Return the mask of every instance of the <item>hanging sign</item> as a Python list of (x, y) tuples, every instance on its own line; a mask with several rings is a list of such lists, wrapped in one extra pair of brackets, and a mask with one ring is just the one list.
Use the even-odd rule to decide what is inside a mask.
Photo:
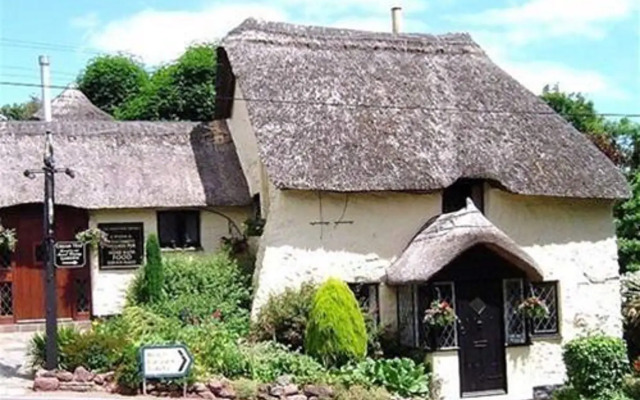
[(55, 256), (54, 258), (56, 268), (81, 268), (85, 266), (86, 260), (86, 248), (85, 244), (79, 241), (62, 241), (54, 243), (54, 251)]
[(181, 378), (187, 375), (193, 362), (192, 356), (184, 345), (165, 345), (161, 346), (151, 345), (141, 347), (141, 356), (143, 376), (145, 379), (150, 378)]
[(142, 264), (144, 250), (143, 243), (144, 238), (143, 223), (107, 223), (103, 224), (98, 224), (98, 228), (107, 234), (108, 243), (101, 245), (99, 253), (99, 264), (102, 269), (133, 268)]

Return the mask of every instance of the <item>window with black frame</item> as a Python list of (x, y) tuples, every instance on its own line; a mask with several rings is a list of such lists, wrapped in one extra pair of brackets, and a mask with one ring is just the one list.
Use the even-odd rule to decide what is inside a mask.
[[(558, 282), (543, 282), (527, 283), (522, 279), (505, 279), (503, 283), (504, 313), (505, 339), (507, 345), (519, 345), (528, 344), (531, 338), (559, 335), (560, 331), (558, 297)], [(546, 307), (547, 313), (546, 317), (538, 317), (526, 318), (520, 307), (527, 298), (534, 298)]]
[(427, 309), (434, 307), (442, 309), (443, 306), (449, 308), (455, 313), (455, 282), (435, 282), (429, 285), (421, 287), (419, 291), (419, 304), (418, 321), (420, 329), (420, 342), (426, 348), (433, 350), (439, 350), (454, 349), (458, 347), (457, 328), (457, 322), (453, 321), (443, 326), (436, 326), (430, 325), (426, 318), (426, 313)]
[(157, 213), (158, 233), (159, 240), (161, 248), (174, 248), (178, 249), (193, 248), (201, 248), (200, 231), (200, 212), (196, 210), (181, 210), (179, 211), (160, 211)]

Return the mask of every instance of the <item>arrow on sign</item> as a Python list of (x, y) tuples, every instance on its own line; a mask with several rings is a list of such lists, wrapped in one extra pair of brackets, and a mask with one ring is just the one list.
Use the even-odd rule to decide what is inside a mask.
[(141, 349), (142, 355), (143, 373), (145, 378), (180, 378), (187, 375), (193, 362), (193, 358), (185, 346), (181, 345), (170, 345), (166, 346), (145, 346)]

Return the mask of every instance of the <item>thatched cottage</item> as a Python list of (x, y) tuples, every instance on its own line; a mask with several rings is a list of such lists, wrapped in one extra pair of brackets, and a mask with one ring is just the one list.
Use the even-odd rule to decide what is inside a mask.
[(67, 89), (52, 102), (53, 122), (47, 123), (37, 120), (24, 122), (8, 121), (0, 123), (0, 217), (3, 227), (17, 230), (17, 247), (11, 257), (0, 257), (0, 323), (17, 324), (42, 320), (44, 316), (43, 262), (41, 252), (42, 230), (42, 179), (26, 179), (22, 171), (41, 167), (45, 130), (50, 129), (53, 133), (57, 166), (73, 168), (75, 180), (60, 174), (56, 179), (56, 240), (61, 241), (73, 240), (77, 233), (91, 227), (100, 228), (109, 234), (110, 243), (99, 251), (92, 251), (86, 267), (57, 270), (58, 316), (63, 319), (84, 319), (120, 312), (128, 284), (143, 261), (145, 236), (157, 233), (162, 247), (168, 250), (202, 251), (211, 252), (219, 247), (221, 238), (237, 236), (244, 221), (252, 214), (252, 203), (234, 146), (224, 124), (219, 122), (204, 124), (185, 122), (117, 122), (96, 107), (77, 89)]
[[(531, 399), (533, 387), (563, 382), (562, 342), (594, 328), (613, 335), (621, 335), (618, 265), (612, 209), (615, 200), (629, 195), (625, 180), (613, 164), (581, 134), (489, 59), (480, 47), (466, 34), (422, 35), (370, 33), (248, 20), (229, 34), (218, 49), (219, 71), (217, 111), (228, 125), (251, 196), (259, 196), (266, 225), (260, 242), (256, 276), (257, 290), (254, 307), (257, 311), (269, 295), (308, 280), (320, 281), (334, 275), (359, 286), (358, 294), (379, 314), (379, 321), (397, 332), (402, 344), (429, 350), (435, 374), (442, 379), (445, 399), (484, 395), (498, 399)], [(454, 307), (458, 322), (433, 330), (424, 321), (425, 310), (435, 301), (447, 301)], [(530, 295), (545, 302), (549, 316), (527, 320), (517, 308)]]

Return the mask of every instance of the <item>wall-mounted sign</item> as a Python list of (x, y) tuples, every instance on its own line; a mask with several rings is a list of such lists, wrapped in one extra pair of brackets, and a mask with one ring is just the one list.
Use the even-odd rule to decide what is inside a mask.
[(192, 356), (184, 345), (152, 345), (148, 346), (142, 346), (141, 351), (142, 369), (144, 378), (181, 378), (187, 375), (193, 362)]
[(98, 224), (98, 228), (107, 234), (107, 243), (100, 246), (99, 257), (99, 261), (100, 267), (104, 269), (131, 268), (136, 267), (142, 264), (144, 249), (144, 240), (143, 223), (107, 223), (103, 224)]
[(84, 243), (77, 241), (61, 241), (55, 243), (54, 247), (55, 261), (56, 268), (83, 268), (86, 262), (86, 247)]

